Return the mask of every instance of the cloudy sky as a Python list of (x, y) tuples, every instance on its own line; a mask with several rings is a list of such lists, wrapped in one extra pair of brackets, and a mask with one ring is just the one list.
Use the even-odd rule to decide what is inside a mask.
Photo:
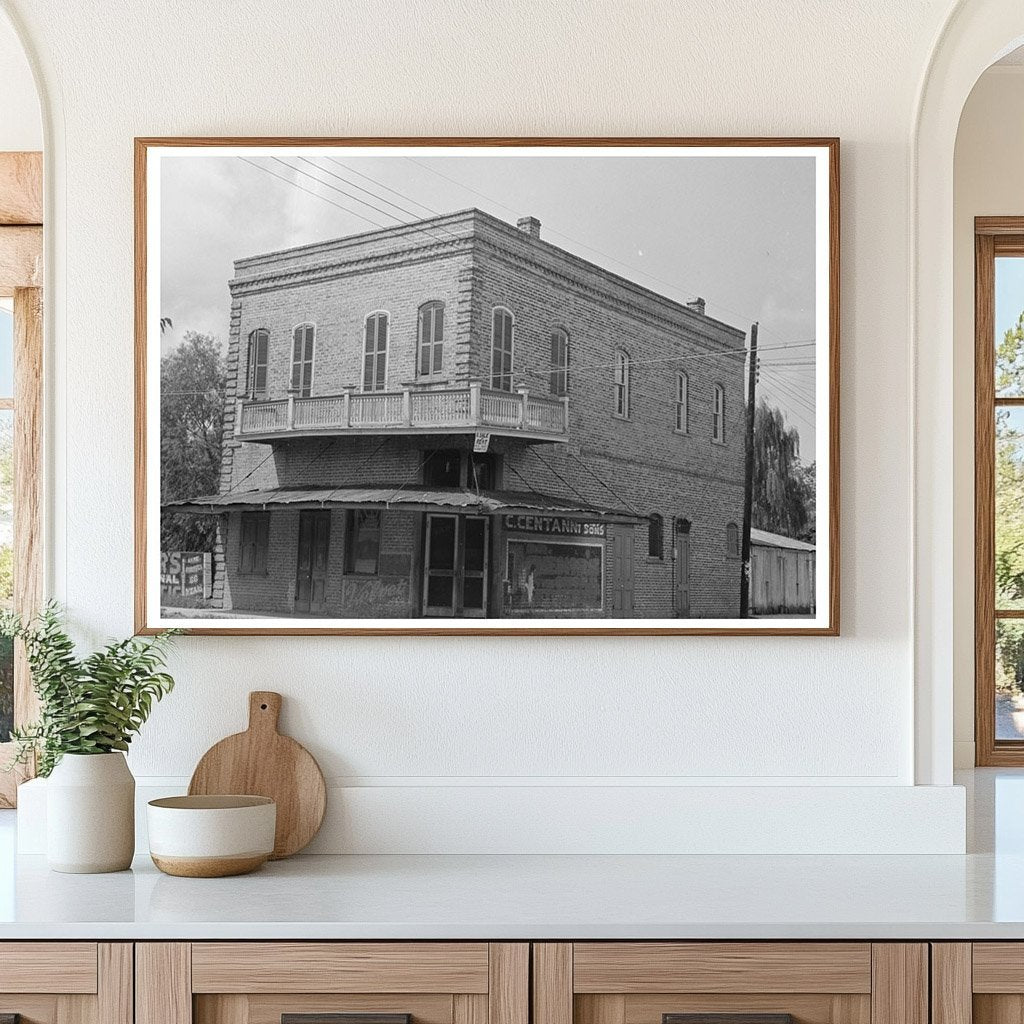
[(761, 372), (759, 390), (799, 429), (805, 457), (814, 458), (813, 346), (803, 344), (815, 338), (814, 271), (814, 163), (812, 157), (654, 157), (354, 155), (351, 150), (293, 150), (274, 156), (164, 156), (161, 162), (161, 315), (174, 320), (163, 341), (165, 351), (178, 343), (186, 330), (208, 332), (226, 344), (229, 303), (228, 285), (235, 259), (475, 206), (510, 222), (530, 214), (542, 222), (542, 238), (678, 301), (704, 296), (709, 314), (747, 331), (754, 320), (760, 322)]

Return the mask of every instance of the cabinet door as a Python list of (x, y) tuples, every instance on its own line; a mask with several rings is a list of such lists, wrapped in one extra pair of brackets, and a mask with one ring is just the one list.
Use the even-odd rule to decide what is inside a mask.
[(540, 943), (534, 946), (534, 1024), (928, 1024), (928, 950), (925, 944), (819, 943), (612, 942), (608, 943)]
[(932, 945), (934, 1024), (1008, 1024), (1024, 1020), (1024, 942), (977, 942), (972, 943), (937, 943)]
[(0, 1019), (27, 1024), (132, 1024), (132, 946), (128, 943), (52, 942), (0, 942)]
[(529, 946), (523, 943), (457, 943), (434, 942), (374, 943), (223, 943), (141, 943), (136, 949), (137, 1024), (528, 1024)]

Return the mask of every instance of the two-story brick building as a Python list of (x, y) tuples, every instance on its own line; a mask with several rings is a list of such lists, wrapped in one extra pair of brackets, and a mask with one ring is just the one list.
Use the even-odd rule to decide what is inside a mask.
[(538, 221), (524, 217), (516, 227), (478, 210), (467, 210), (410, 224), (238, 260), (232, 282), (221, 492), (176, 503), (173, 509), (219, 516), (212, 607), (223, 610), (337, 618), (472, 617), (736, 617), (740, 601), (739, 525), (742, 519), (744, 332), (705, 315), (703, 302), (678, 303), (542, 240)]

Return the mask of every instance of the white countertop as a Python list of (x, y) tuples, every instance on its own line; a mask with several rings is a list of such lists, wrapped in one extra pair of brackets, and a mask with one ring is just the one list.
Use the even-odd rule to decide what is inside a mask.
[(49, 871), (42, 856), (14, 857), (14, 812), (0, 812), (0, 940), (21, 938), (162, 939), (849, 939), (1024, 939), (1024, 772), (977, 771), (960, 779), (969, 789), (971, 855), (960, 856), (307, 856), (270, 864), (255, 874), (231, 879), (190, 880), (161, 875), (147, 858), (137, 858), (132, 871), (106, 875), (61, 875)]
[(691, 939), (1024, 938), (1024, 856), (969, 856), (817, 857), (587, 856), (449, 856), (301, 857), (268, 865), (256, 874), (232, 879), (200, 880), (169, 878), (139, 859), (133, 871), (101, 876), (59, 875), (48, 871), (42, 857), (20, 859), (12, 888), (0, 890), (0, 938), (213, 939), (563, 939), (612, 938)]

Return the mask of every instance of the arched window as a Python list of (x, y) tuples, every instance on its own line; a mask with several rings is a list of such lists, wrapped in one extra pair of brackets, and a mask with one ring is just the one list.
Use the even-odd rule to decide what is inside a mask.
[(292, 357), (291, 390), (300, 397), (310, 397), (313, 376), (315, 345), (315, 326), (309, 322), (295, 327), (293, 333), (293, 350)]
[(648, 553), (650, 558), (662, 559), (664, 556), (664, 542), (663, 517), (657, 513), (652, 513), (648, 519)]
[(511, 391), (513, 387), (514, 325), (512, 312), (504, 307), (494, 307), (492, 321), (491, 376), (490, 384), (493, 389)]
[(689, 388), (688, 377), (685, 372), (678, 372), (676, 376), (675, 417), (675, 431), (682, 433), (689, 433), (689, 412), (688, 408), (689, 396)]
[(268, 330), (261, 328), (251, 332), (248, 337), (247, 369), (246, 380), (246, 393), (251, 398), (259, 397), (265, 394), (267, 389), (267, 375), (269, 336)]
[(726, 527), (726, 552), (729, 557), (739, 557), (741, 553), (739, 528), (735, 522), (729, 522)]
[(388, 343), (388, 313), (381, 311), (368, 314), (365, 323), (364, 359), (362, 391), (367, 392), (384, 390), (386, 385), (387, 351)]
[(550, 393), (559, 397), (567, 395), (568, 391), (569, 345), (569, 337), (567, 331), (561, 328), (556, 328), (551, 332), (550, 383)]
[(718, 384), (714, 385), (713, 404), (713, 440), (722, 444), (725, 440), (725, 393), (722, 385)]
[(418, 376), (428, 376), (440, 373), (442, 369), (443, 357), (444, 303), (439, 301), (431, 301), (420, 306), (418, 320)]
[(615, 351), (614, 368), (614, 409), (616, 415), (626, 418), (630, 416), (630, 395), (631, 375), (630, 358), (624, 350), (619, 349)]

